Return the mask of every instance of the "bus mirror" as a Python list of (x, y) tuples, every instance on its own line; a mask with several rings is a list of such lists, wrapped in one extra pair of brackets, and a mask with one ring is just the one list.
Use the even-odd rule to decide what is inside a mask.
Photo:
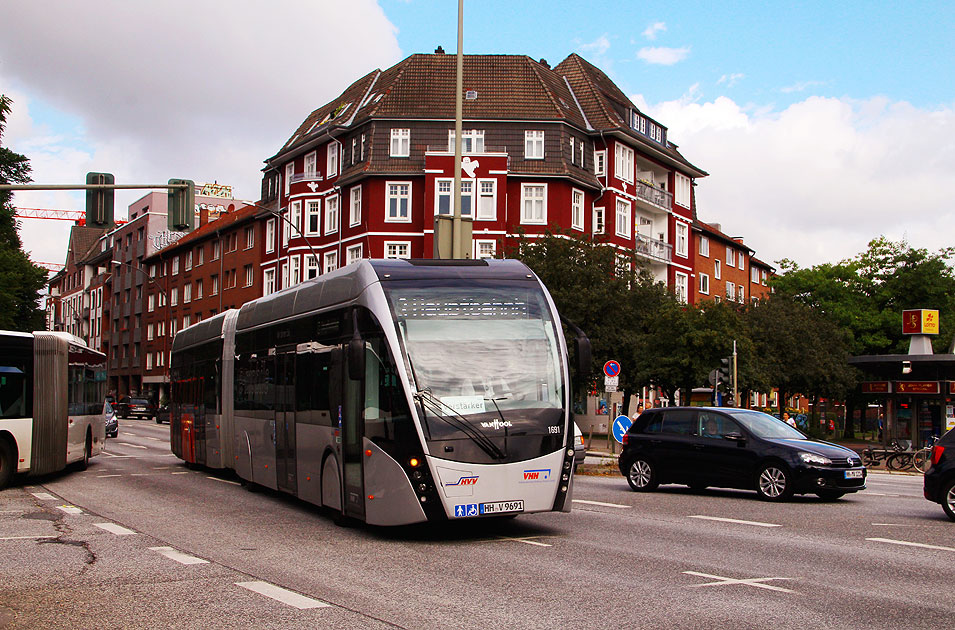
[(578, 374), (583, 378), (590, 373), (592, 360), (591, 344), (588, 338), (584, 335), (578, 335), (576, 338), (576, 353), (578, 361)]
[(348, 353), (347, 357), (348, 363), (348, 374), (350, 379), (358, 381), (363, 379), (365, 375), (365, 352), (364, 341), (359, 337), (355, 337), (348, 343)]

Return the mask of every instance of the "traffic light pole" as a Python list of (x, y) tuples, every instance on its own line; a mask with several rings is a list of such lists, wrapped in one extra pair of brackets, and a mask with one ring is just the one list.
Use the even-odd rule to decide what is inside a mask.
[(733, 396), (733, 406), (739, 408), (737, 371), (737, 354), (736, 339), (733, 343), (732, 367), (733, 371), (732, 374)]

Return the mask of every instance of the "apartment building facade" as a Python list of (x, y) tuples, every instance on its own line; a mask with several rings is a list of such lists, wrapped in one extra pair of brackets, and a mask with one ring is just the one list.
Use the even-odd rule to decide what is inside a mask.
[(775, 271), (773, 267), (755, 257), (752, 249), (745, 245), (741, 237), (732, 237), (722, 232), (719, 224), (697, 221), (693, 225), (694, 242), (696, 254), (694, 270), (695, 274), (694, 302), (705, 300), (735, 302), (742, 304), (768, 296), (770, 291), (769, 280)]

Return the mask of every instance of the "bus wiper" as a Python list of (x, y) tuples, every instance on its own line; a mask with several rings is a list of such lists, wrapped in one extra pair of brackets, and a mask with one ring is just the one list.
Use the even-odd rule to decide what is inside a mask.
[[(414, 396), (423, 406), (427, 406), (435, 416), (462, 431), (493, 459), (505, 459), (506, 455), (498, 448), (494, 442), (472, 424), (458, 412), (435, 396), (427, 389), (417, 391)], [(451, 414), (446, 413), (445, 410)]]

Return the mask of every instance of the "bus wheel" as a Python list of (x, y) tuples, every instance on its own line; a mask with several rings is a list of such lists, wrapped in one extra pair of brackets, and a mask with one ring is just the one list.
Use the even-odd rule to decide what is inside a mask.
[(88, 467), (92, 449), (92, 437), (91, 430), (88, 427), (82, 459), (77, 462), (76, 466), (77, 470), (86, 470)]
[(16, 468), (16, 452), (14, 447), (8, 439), (0, 437), (0, 489), (7, 487)]

